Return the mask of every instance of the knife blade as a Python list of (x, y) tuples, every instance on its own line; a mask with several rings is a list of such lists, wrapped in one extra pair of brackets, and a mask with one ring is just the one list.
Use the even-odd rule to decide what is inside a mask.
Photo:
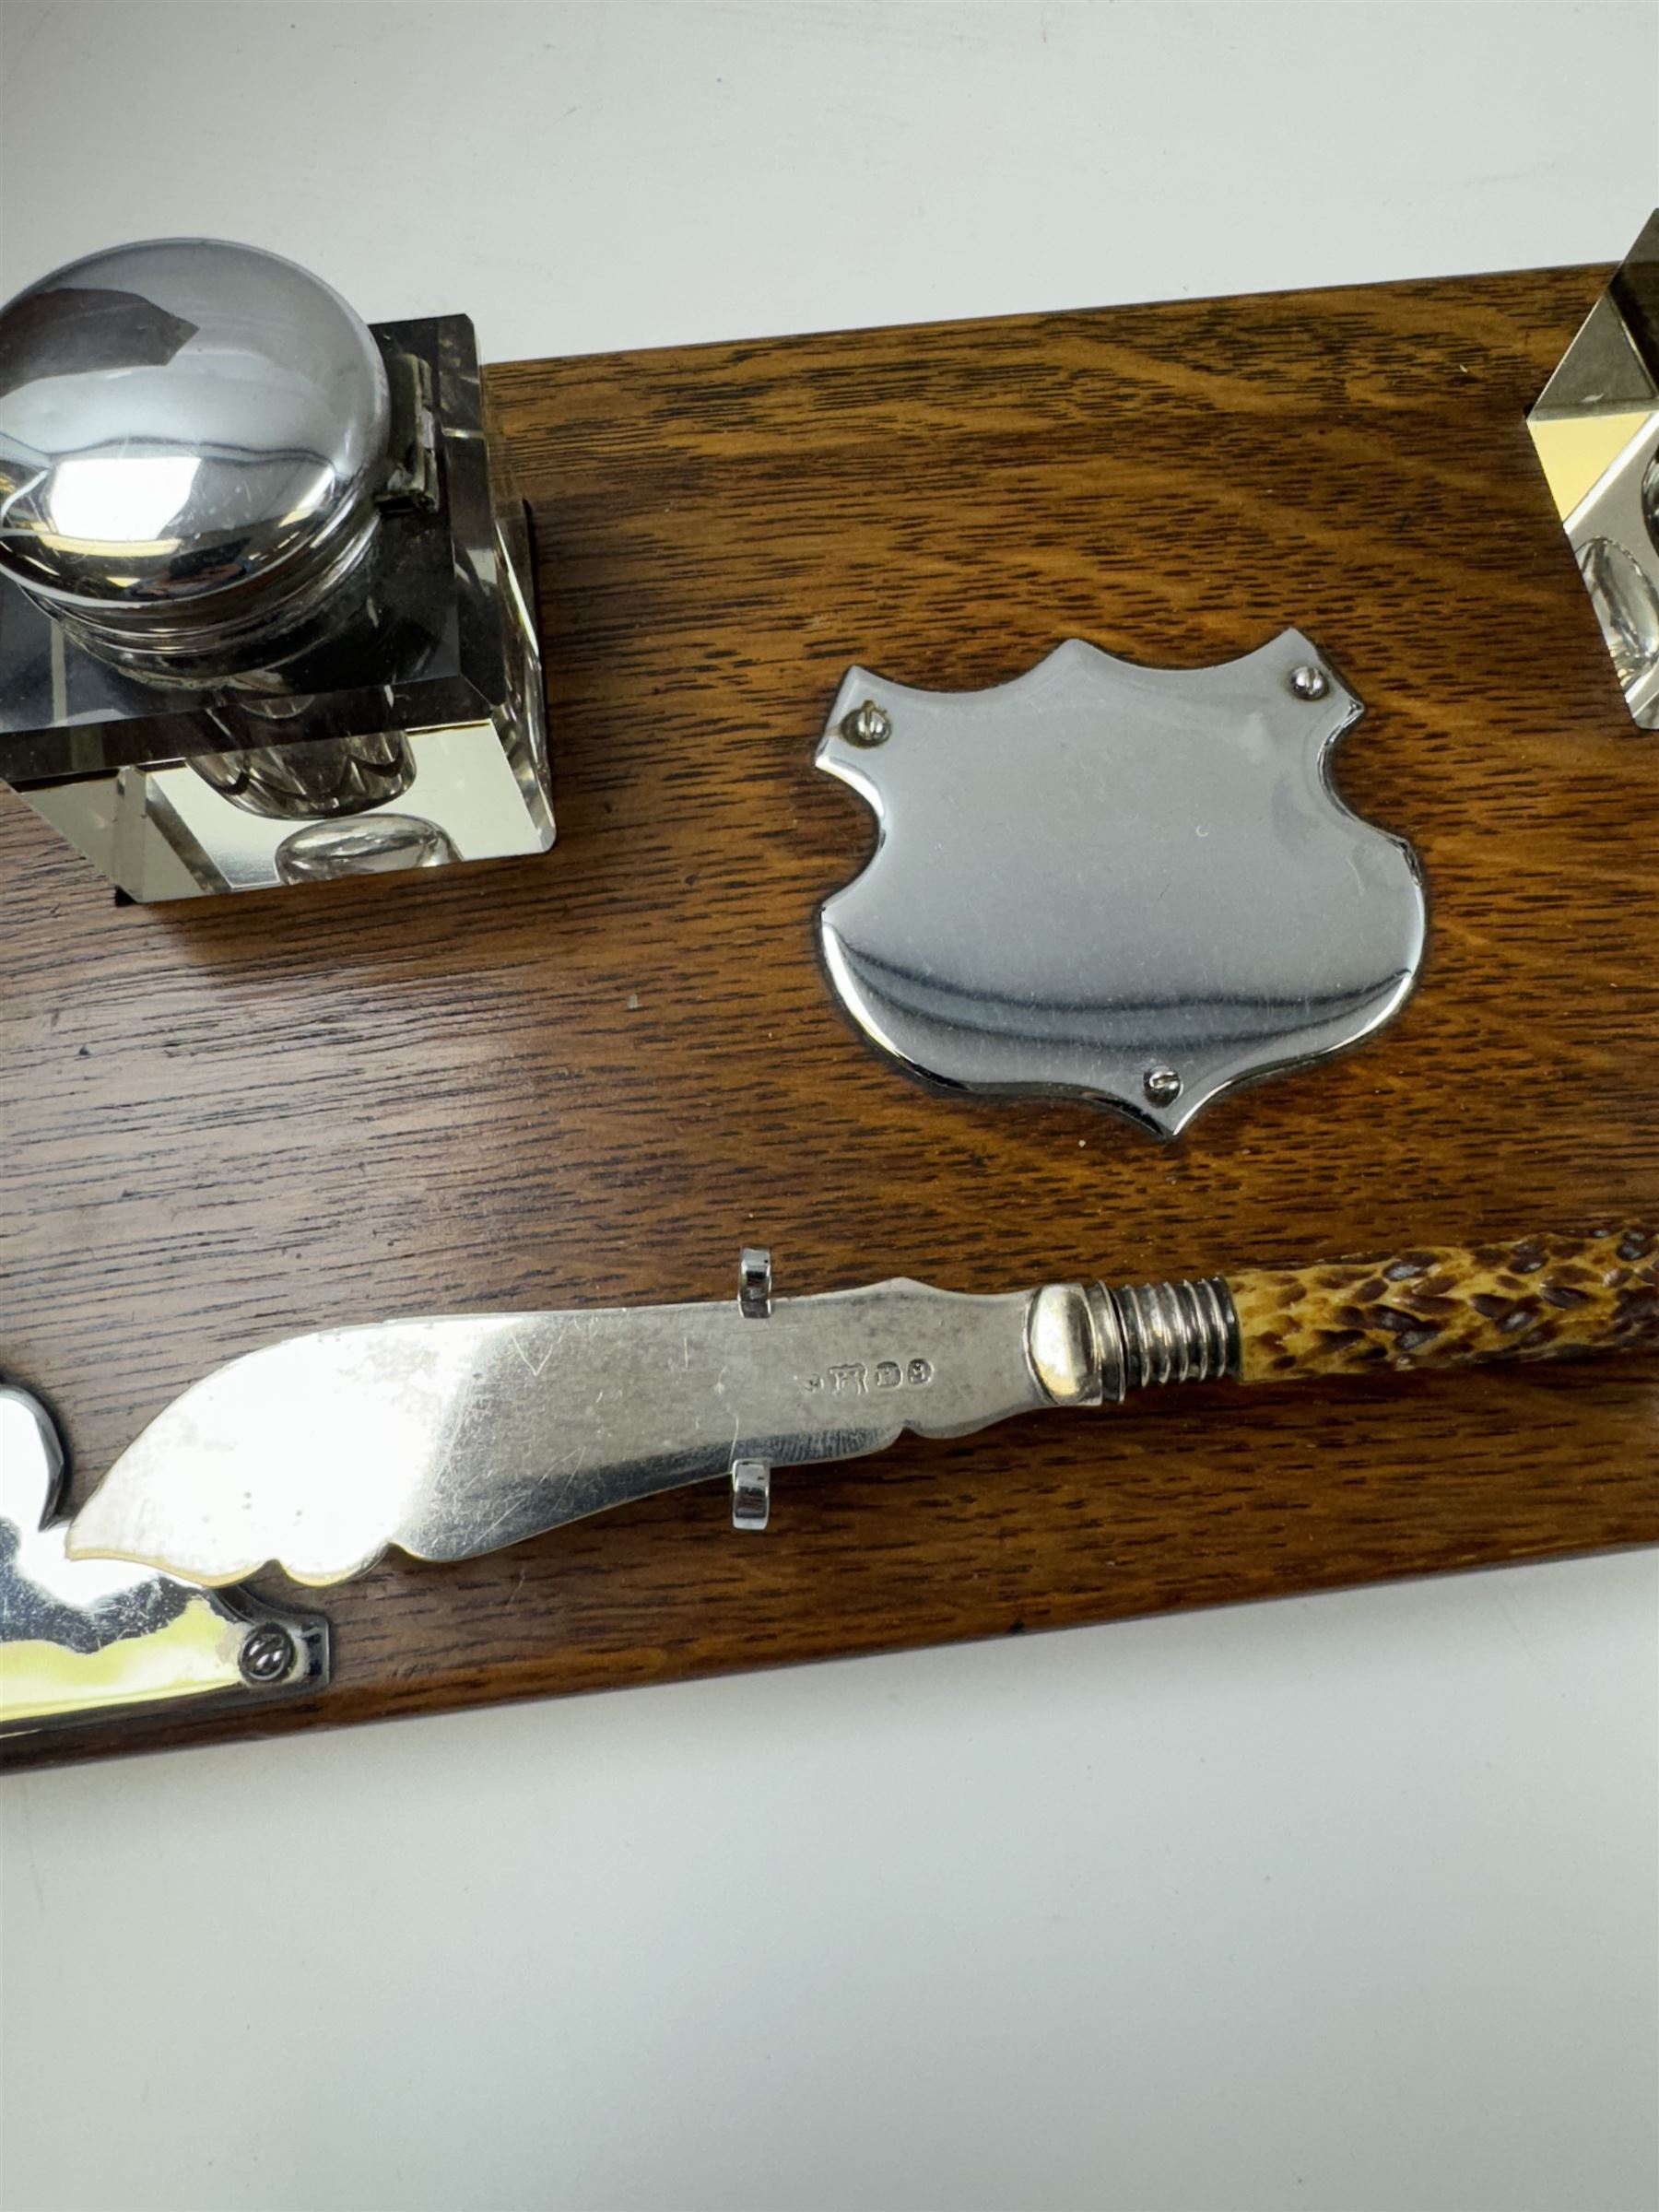
[(240, 1581), (270, 1559), (303, 1583), (330, 1584), (363, 1571), (392, 1544), (425, 1560), (459, 1560), (655, 1492), (726, 1474), (735, 1462), (782, 1465), (856, 1456), (887, 1447), (907, 1428), (934, 1437), (962, 1434), (1048, 1402), (1025, 1353), (1027, 1295), (978, 1298), (900, 1280), (841, 1292), (775, 1300), (767, 1317), (746, 1316), (737, 1301), (392, 1322), (291, 1338), (241, 1358), (184, 1392), (123, 1453), (71, 1527), (72, 1554), (190, 1562), (179, 1571), (211, 1586)]

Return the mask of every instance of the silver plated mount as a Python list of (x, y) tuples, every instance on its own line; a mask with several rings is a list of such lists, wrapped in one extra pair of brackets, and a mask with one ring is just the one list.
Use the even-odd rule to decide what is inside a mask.
[(328, 1625), (322, 1618), (276, 1607), (244, 1594), (206, 1589), (151, 1567), (74, 1559), (66, 1555), (63, 1453), (55, 1428), (38, 1400), (19, 1388), (0, 1385), (0, 1736), (102, 1720), (129, 1708), (240, 1705), (321, 1690), (328, 1683), (330, 1660)]
[(861, 875), (824, 903), (819, 919), (821, 954), (837, 997), (866, 1039), (912, 1074), (942, 1088), (996, 1096), (1088, 1097), (1162, 1136), (1175, 1136), (1207, 1102), (1242, 1083), (1353, 1046), (1388, 1019), (1409, 994), (1424, 953), (1427, 915), (1422, 877), (1410, 846), (1351, 813), (1330, 782), (1331, 749), (1364, 709), (1306, 637), (1290, 629), (1254, 653), (1221, 665), (1182, 671), (1140, 667), (1072, 639), (1016, 681), (979, 691), (933, 693), (853, 668), (831, 708), (816, 764), (859, 793), (877, 817), (877, 849)]

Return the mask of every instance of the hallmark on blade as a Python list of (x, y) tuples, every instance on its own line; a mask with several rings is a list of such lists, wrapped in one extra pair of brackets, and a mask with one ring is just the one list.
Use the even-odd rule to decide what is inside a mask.
[(925, 1358), (916, 1357), (903, 1363), (885, 1359), (870, 1366), (861, 1362), (848, 1362), (831, 1367), (820, 1373), (809, 1373), (801, 1378), (804, 1388), (810, 1393), (824, 1391), (865, 1395), (867, 1392), (924, 1387), (934, 1381), (934, 1365)]

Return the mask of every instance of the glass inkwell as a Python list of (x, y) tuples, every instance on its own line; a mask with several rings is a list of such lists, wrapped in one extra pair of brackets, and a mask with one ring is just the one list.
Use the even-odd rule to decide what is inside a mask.
[(460, 314), (367, 325), (330, 287), (280, 256), (219, 241), (134, 243), (50, 274), (0, 310), (0, 777), (132, 900), (149, 901), (546, 851), (554, 838), (527, 523), (499, 441), (488, 435), (473, 330)]

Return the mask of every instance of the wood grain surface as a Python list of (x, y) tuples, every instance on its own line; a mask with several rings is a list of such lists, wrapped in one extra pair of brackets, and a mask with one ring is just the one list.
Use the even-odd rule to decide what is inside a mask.
[[(967, 1290), (1091, 1275), (1137, 1281), (1659, 1216), (1659, 866), (1652, 824), (1659, 750), (1631, 730), (1522, 419), (1606, 276), (1582, 269), (512, 365), (489, 381), (534, 513), (557, 770), (559, 845), (536, 860), (164, 908), (118, 908), (91, 871), (7, 794), (0, 804), (6, 1065), (0, 1098), (0, 1366), (56, 1406), (83, 1492), (139, 1426), (205, 1370), (285, 1332), (413, 1312), (730, 1295), (741, 1243), (773, 1246), (780, 1292), (824, 1289), (904, 1271)], [(316, 1704), (258, 1715), (259, 1733), (1218, 1603), (1659, 1538), (1659, 1362), (1650, 1354), (1595, 1363), (1154, 1394), (1120, 1414), (1039, 1416), (987, 1435), (777, 1477), (771, 1533), (734, 1536), (721, 1487), (670, 1495), (458, 1569), (392, 1563), (332, 1594), (336, 1685)], [(913, 686), (978, 687), (1015, 677), (1067, 634), (1152, 664), (1201, 665), (1246, 652), (1290, 623), (1310, 632), (1368, 705), (1338, 766), (1351, 805), (1418, 845), (1433, 900), (1427, 973), (1400, 1019), (1351, 1056), (1216, 1103), (1171, 1147), (1085, 1106), (950, 1103), (875, 1060), (838, 1016), (814, 961), (814, 910), (871, 849), (867, 811), (810, 762), (837, 682), (854, 660)], [(238, 1734), (250, 1723), (182, 1717), (13, 1746), (34, 1759)]]

